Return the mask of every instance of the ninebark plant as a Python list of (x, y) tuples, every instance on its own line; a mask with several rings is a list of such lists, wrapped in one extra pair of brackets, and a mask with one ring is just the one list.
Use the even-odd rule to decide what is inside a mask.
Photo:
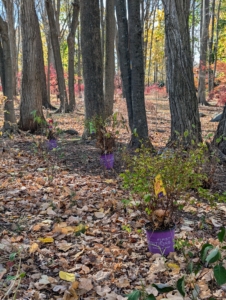
[[(182, 208), (187, 200), (196, 192), (200, 197), (205, 196), (205, 200), (209, 200), (212, 204), (216, 195), (212, 195), (209, 190), (203, 190), (206, 183), (210, 181), (207, 174), (205, 167), (208, 163), (207, 149), (205, 145), (200, 143), (197, 148), (186, 151), (180, 149), (174, 150), (169, 149), (160, 155), (155, 155), (151, 154), (149, 149), (143, 148), (137, 151), (137, 154), (132, 157), (126, 155), (125, 160), (127, 164), (127, 169), (121, 176), (123, 180), (123, 186), (131, 191), (136, 202), (147, 215), (153, 229), (173, 227), (175, 215), (178, 209)], [(166, 195), (160, 198), (155, 195), (154, 181), (157, 175), (161, 176), (162, 182), (166, 192)]]

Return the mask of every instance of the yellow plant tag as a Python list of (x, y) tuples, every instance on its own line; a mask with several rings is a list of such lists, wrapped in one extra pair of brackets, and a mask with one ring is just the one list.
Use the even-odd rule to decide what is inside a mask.
[(54, 242), (54, 239), (51, 237), (48, 237), (44, 238), (38, 238), (39, 241), (43, 243), (50, 243)]
[(166, 196), (166, 192), (164, 187), (162, 179), (160, 174), (159, 174), (155, 177), (154, 184), (155, 195), (158, 197)]
[(75, 280), (75, 274), (73, 273), (69, 273), (62, 271), (59, 272), (59, 277), (63, 280), (71, 282), (74, 282)]

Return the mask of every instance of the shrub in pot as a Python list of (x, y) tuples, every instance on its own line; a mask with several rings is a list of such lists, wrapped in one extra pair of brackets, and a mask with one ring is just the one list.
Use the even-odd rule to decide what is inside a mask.
[(145, 212), (149, 222), (145, 226), (147, 234), (149, 249), (152, 253), (160, 253), (165, 255), (174, 250), (173, 244), (174, 238), (175, 218), (179, 209), (181, 209), (186, 201), (190, 197), (192, 193), (197, 193), (202, 196), (204, 194), (208, 198), (209, 193), (203, 189), (203, 184), (209, 180), (205, 168), (208, 162), (207, 149), (204, 143), (200, 143), (196, 148), (192, 148), (186, 151), (181, 149), (167, 149), (160, 155), (152, 154), (150, 150), (143, 147), (133, 156), (125, 155), (126, 171), (120, 176), (123, 180), (123, 187), (130, 190), (133, 195), (138, 201), (140, 209)]
[(107, 169), (109, 169), (113, 168), (114, 162), (114, 152), (116, 145), (116, 139), (119, 133), (119, 128), (126, 128), (125, 121), (122, 115), (118, 114), (119, 113), (114, 113), (113, 115), (108, 118), (104, 121), (100, 118), (96, 117), (92, 119), (90, 123), (89, 121), (89, 126), (90, 134), (95, 135), (96, 139), (96, 145), (101, 151), (100, 161), (103, 166)]

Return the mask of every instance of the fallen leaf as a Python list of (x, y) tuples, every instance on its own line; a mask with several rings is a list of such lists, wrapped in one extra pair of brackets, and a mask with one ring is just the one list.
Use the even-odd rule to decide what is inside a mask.
[(101, 212), (94, 212), (95, 217), (99, 219), (101, 219), (105, 217), (105, 213)]
[(39, 249), (39, 245), (37, 243), (33, 243), (30, 247), (29, 250), (30, 254), (34, 253)]
[(44, 238), (38, 238), (39, 241), (43, 243), (53, 243), (54, 241), (55, 240), (51, 237), (48, 237)]
[(72, 243), (71, 243), (61, 242), (63, 243), (59, 243), (56, 245), (58, 249), (66, 252), (67, 251), (71, 248), (73, 247)]
[(52, 207), (49, 207), (46, 211), (47, 214), (50, 215), (56, 215), (56, 211), (55, 213), (52, 209)]
[(112, 292), (111, 291), (111, 290), (108, 286), (100, 287), (102, 286), (97, 286), (96, 289), (95, 288), (97, 294), (103, 297), (108, 293)]
[(41, 229), (41, 225), (40, 224), (36, 224), (38, 225), (33, 226), (32, 230), (35, 231), (39, 231)]
[(71, 282), (74, 282), (75, 280), (75, 274), (73, 273), (69, 273), (62, 271), (59, 272), (59, 277), (63, 280)]
[(45, 285), (50, 284), (50, 282), (47, 275), (42, 275), (40, 281), (39, 279), (39, 284), (41, 284)]
[(93, 289), (92, 280), (87, 278), (80, 278), (79, 283), (79, 289), (81, 289), (87, 291), (87, 292)]

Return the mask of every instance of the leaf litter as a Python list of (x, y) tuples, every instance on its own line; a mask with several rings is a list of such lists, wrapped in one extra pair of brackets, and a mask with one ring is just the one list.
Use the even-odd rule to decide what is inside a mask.
[[(145, 216), (139, 210), (133, 211), (124, 207), (122, 200), (129, 196), (121, 187), (118, 175), (123, 169), (119, 151), (114, 170), (103, 170), (99, 162), (99, 154), (92, 140), (82, 144), (80, 138), (72, 139), (67, 135), (59, 140), (61, 151), (46, 153), (34, 146), (34, 137), (24, 135), (8, 141), (8, 149), (1, 155), (0, 172), (0, 299), (7, 295), (12, 298), (16, 292), (16, 299), (54, 299), (63, 300), (82, 299), (86, 300), (98, 299), (121, 300), (134, 290), (145, 290), (160, 299), (178, 300), (182, 298), (176, 290), (162, 295), (151, 285), (154, 283), (173, 284), (182, 277), (187, 266), (185, 256), (181, 253), (192, 248), (200, 252), (202, 241), (209, 241), (218, 245), (217, 234), (219, 227), (226, 225), (226, 206), (222, 203), (213, 211), (206, 202), (201, 205), (191, 204), (185, 206), (178, 219), (176, 238), (187, 242), (183, 246), (166, 258), (148, 252), (145, 234), (143, 228), (146, 221)], [(207, 299), (211, 296), (221, 299), (226, 298), (225, 290), (215, 286), (211, 292), (212, 272), (208, 268), (191, 279), (191, 286), (196, 282), (200, 289), (200, 299)], [(168, 134), (168, 121), (159, 124), (167, 132), (152, 134), (152, 141), (155, 146), (161, 147)], [(82, 133), (82, 122), (80, 116), (74, 121), (60, 115), (58, 117), (64, 127), (66, 123)], [(121, 146), (130, 138), (123, 132), (120, 137)], [(119, 111), (126, 108), (122, 105), (117, 104)], [(169, 120), (168, 112), (163, 112), (165, 118)], [(154, 127), (149, 115), (150, 129)], [(42, 137), (35, 137), (41, 141)]]

